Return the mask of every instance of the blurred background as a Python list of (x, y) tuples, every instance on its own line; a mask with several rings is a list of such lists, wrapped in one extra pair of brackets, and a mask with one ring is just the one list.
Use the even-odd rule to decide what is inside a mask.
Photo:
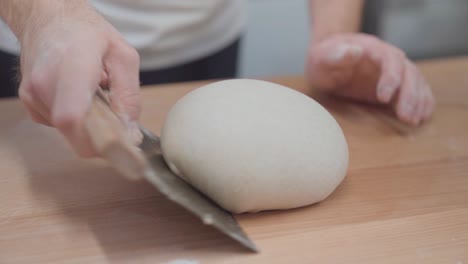
[[(366, 3), (363, 22), (363, 31), (377, 36), (403, 49), (414, 60), (468, 54), (468, 0), (368, 0)], [(302, 74), (309, 34), (307, 0), (248, 0), (248, 24), (247, 33), (242, 40), (239, 73), (240, 77), (254, 77), (275, 75)]]
[[(146, 1), (135, 1), (93, 0), (94, 6), (112, 23), (119, 26), (119, 30), (123, 30), (127, 37), (142, 48), (140, 56), (149, 59), (156, 54), (159, 59), (147, 62), (148, 66), (140, 74), (140, 81), (144, 85), (205, 79), (217, 79), (234, 76), (242, 78), (260, 78), (270, 76), (299, 75), (303, 74), (304, 64), (311, 35), (308, 7), (308, 0), (245, 0), (247, 4), (247, 28), (240, 41), (239, 55), (237, 41), (217, 52), (207, 53), (205, 57), (193, 59), (189, 48), (203, 50), (198, 37), (203, 36), (205, 31), (197, 31), (192, 35), (181, 37), (186, 29), (191, 33), (191, 21), (196, 26), (205, 25), (198, 21), (196, 16), (182, 17), (182, 29), (178, 30), (178, 24), (166, 23), (172, 19), (177, 22), (179, 13), (173, 11), (154, 19), (154, 24), (166, 30), (154, 30), (153, 25), (147, 25), (131, 15), (148, 14), (140, 5)], [(405, 51), (411, 59), (418, 60), (468, 54), (468, 0), (366, 0), (363, 14), (362, 31), (375, 35)], [(16, 70), (19, 50), (16, 39), (5, 24), (0, 21), (0, 97), (17, 96)], [(192, 7), (210, 8), (210, 4), (218, 1), (162, 0), (151, 3), (153, 8), (164, 7), (164, 2), (170, 2), (172, 7), (182, 6), (175, 10), (184, 15), (189, 14)], [(233, 13), (216, 13), (221, 17), (234, 16), (239, 15), (243, 21), (244, 2), (226, 0), (222, 6), (230, 7)], [(177, 48), (187, 50), (187, 58), (177, 59)], [(176, 63), (171, 63), (158, 67), (159, 61), (180, 60)], [(176, 43), (182, 40), (174, 50), (166, 43)], [(125, 3), (135, 3), (135, 7), (127, 10)], [(163, 8), (161, 14), (167, 10)], [(229, 20), (226, 25), (231, 26)]]

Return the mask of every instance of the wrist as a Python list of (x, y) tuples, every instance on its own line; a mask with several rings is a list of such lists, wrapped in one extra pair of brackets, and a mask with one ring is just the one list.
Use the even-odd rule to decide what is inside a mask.
[(55, 0), (38, 0), (29, 2), (27, 6), (21, 6), (22, 11), (12, 10), (12, 14), (18, 17), (10, 26), (17, 37), (22, 47), (34, 43), (44, 37), (51, 37), (53, 30), (51, 30), (53, 24), (62, 25), (64, 20), (86, 11), (90, 11), (91, 9), (86, 0), (71, 0), (67, 1)]
[(320, 42), (325, 39), (326, 39), (335, 35), (350, 34), (355, 33), (359, 33), (359, 27), (355, 26), (330, 24), (328, 25), (318, 25), (314, 27), (310, 35), (311, 37), (311, 41), (312, 43), (316, 43)]
[(312, 31), (311, 34), (313, 42), (318, 42), (333, 35), (349, 33), (355, 33), (360, 31), (361, 18), (364, 1), (360, 0), (343, 1), (339, 0), (311, 0), (311, 27)]

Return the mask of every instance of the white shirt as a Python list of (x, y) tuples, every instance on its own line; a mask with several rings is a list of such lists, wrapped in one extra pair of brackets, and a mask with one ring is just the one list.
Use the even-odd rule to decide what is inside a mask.
[[(184, 63), (207, 56), (223, 48), (240, 36), (246, 24), (245, 5), (244, 0), (122, 0), (92, 0), (91, 2), (98, 12), (102, 14), (124, 37), (140, 53), (141, 70), (152, 70), (164, 68)], [(15, 37), (4, 23), (0, 20), (0, 49), (15, 54), (19, 54), (19, 46)]]

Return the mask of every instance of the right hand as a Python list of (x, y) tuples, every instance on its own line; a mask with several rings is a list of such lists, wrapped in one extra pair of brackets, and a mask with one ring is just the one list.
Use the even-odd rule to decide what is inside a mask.
[(78, 154), (83, 157), (92, 157), (97, 155), (84, 128), (84, 122), (96, 90), (100, 86), (109, 88), (110, 92), (111, 107), (119, 116), (122, 121), (129, 129), (130, 134), (137, 137), (139, 133), (137, 123), (140, 111), (139, 74), (139, 57), (137, 52), (131, 48), (114, 28), (89, 6), (75, 7), (70, 13), (59, 9), (53, 16), (47, 15), (39, 15), (35, 22), (25, 26), (21, 43), (21, 81), (19, 91), (20, 98), (25, 105), (33, 120), (42, 124), (57, 128), (64, 136)]
[(433, 94), (429, 85), (422, 74), (400, 49), (373, 36), (357, 33), (342, 33), (331, 35), (312, 43), (310, 47), (307, 62), (307, 73), (310, 84), (315, 87), (324, 91), (356, 100), (387, 105), (393, 108), (400, 121), (416, 126), (429, 119), (434, 111), (435, 101)]

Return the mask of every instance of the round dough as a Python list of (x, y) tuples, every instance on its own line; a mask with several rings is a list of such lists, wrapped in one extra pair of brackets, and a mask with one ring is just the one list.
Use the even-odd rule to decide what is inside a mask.
[(333, 192), (346, 175), (348, 164), (348, 147), (341, 129), (333, 117), (319, 104), (309, 97), (295, 90), (276, 84), (258, 80), (236, 79), (213, 83), (192, 91), (177, 102), (170, 111), (165, 122), (161, 136), (162, 148), (166, 161), (173, 172), (189, 182), (226, 209), (234, 213), (253, 212), (264, 210), (294, 208), (319, 202)]

